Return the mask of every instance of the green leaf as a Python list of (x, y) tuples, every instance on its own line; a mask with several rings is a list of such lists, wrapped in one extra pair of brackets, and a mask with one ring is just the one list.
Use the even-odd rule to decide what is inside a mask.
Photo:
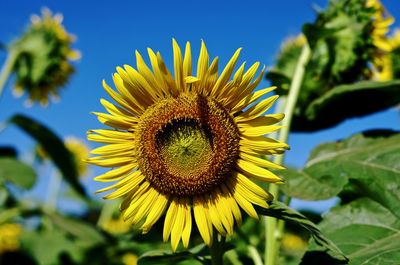
[(273, 201), (269, 203), (269, 208), (265, 209), (266, 208), (257, 207), (257, 211), (259, 214), (274, 217), (285, 221), (294, 223), (300, 226), (308, 231), (318, 245), (325, 248), (329, 251), (330, 255), (336, 258), (337, 260), (346, 261), (347, 259), (336, 245), (327, 237), (320, 232), (319, 228), (315, 224), (300, 213), (290, 208), (286, 205), (278, 201)]
[[(385, 130), (381, 131), (371, 131), (354, 135), (347, 139), (338, 142), (323, 144), (314, 149), (304, 169), (297, 176), (292, 176), (293, 170), (286, 175), (285, 171), (280, 172), (287, 180), (289, 188), (283, 188), (288, 195), (311, 200), (324, 199), (335, 196), (340, 192), (346, 182), (349, 182), (352, 191), (357, 193), (361, 196), (367, 196), (381, 203), (395, 214), (400, 216), (400, 204), (399, 200), (400, 190), (400, 163), (400, 134), (392, 131)], [(307, 174), (307, 176), (304, 180), (307, 185), (299, 184), (300, 180)], [(328, 196), (320, 195), (319, 189), (326, 191)], [(326, 179), (331, 187), (323, 183), (322, 179)], [(294, 189), (297, 183), (297, 190)]]
[(286, 194), (293, 197), (305, 200), (323, 200), (331, 198), (335, 196), (340, 193), (345, 185), (347, 184), (348, 180), (344, 175), (335, 176), (329, 173), (329, 168), (324, 171), (327, 174), (321, 174), (323, 169), (316, 167), (312, 167), (310, 168), (306, 168), (302, 170), (287, 169), (278, 173), (285, 178), (285, 185), (281, 185), (281, 190)]
[(394, 80), (386, 82), (368, 81), (363, 81), (348, 85), (343, 85), (335, 87), (314, 100), (304, 108), (304, 112), (295, 114), (292, 126), (293, 131), (314, 131), (328, 128), (336, 125), (349, 118), (360, 117), (395, 106), (400, 103), (400, 80)]
[(61, 229), (69, 234), (73, 236), (86, 245), (91, 246), (102, 243), (105, 243), (105, 239), (103, 235), (93, 226), (85, 222), (80, 220), (74, 219), (57, 214), (53, 213), (47, 213), (53, 223)]
[(205, 250), (205, 244), (200, 245), (195, 247), (188, 251), (178, 252), (167, 251), (157, 250), (149, 251), (140, 256), (138, 260), (138, 265), (153, 265), (157, 264), (158, 265), (165, 264), (165, 265), (179, 262), (190, 259), (192, 260), (196, 260), (206, 265), (208, 260), (203, 257), (198, 255)]
[(25, 132), (37, 141), (41, 145), (57, 167), (58, 167), (64, 178), (80, 195), (85, 195), (84, 189), (80, 183), (78, 177), (77, 165), (74, 160), (73, 156), (70, 152), (65, 146), (62, 140), (52, 131), (44, 125), (37, 121), (24, 115), (18, 114), (12, 117), (9, 122), (16, 125)]
[(12, 183), (15, 185), (25, 189), (28, 189), (32, 188), (36, 181), (36, 174), (34, 170), (30, 166), (15, 159), (11, 158), (0, 158), (0, 181), (7, 181)]
[(370, 197), (389, 209), (396, 215), (400, 216), (400, 204), (399, 200), (400, 188), (400, 165), (398, 162), (400, 158), (400, 134), (392, 131), (372, 131), (358, 134), (351, 137), (334, 145), (328, 144), (324, 150), (324, 145), (319, 147), (307, 164), (310, 168), (315, 166), (329, 168), (330, 172), (333, 176), (337, 176), (341, 175), (346, 176), (349, 180), (350, 185), (354, 187), (360, 195)]
[(60, 261), (66, 259), (75, 261), (67, 264), (74, 264), (82, 258), (84, 249), (68, 238), (67, 238), (65, 234), (57, 230), (45, 230), (43, 231), (26, 231), (22, 234), (21, 239), (22, 249), (30, 254), (34, 257), (39, 265), (45, 265), (64, 264)]
[(326, 215), (320, 226), (321, 230), (341, 249), (350, 260), (350, 264), (368, 264), (373, 265), (378, 264), (393, 265), (398, 264), (400, 257), (400, 219), (389, 210), (380, 204), (368, 198), (363, 198), (352, 202), (344, 206), (338, 206)]

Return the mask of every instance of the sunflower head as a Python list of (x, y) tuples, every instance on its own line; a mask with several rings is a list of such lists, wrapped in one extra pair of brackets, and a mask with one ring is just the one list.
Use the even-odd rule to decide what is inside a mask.
[(191, 47), (187, 42), (184, 54), (173, 39), (174, 65), (172, 74), (166, 66), (160, 54), (148, 49), (151, 67), (147, 66), (140, 53), (136, 52), (136, 69), (128, 65), (120, 66), (112, 76), (116, 91), (103, 81), (104, 88), (115, 102), (100, 100), (108, 113), (95, 112), (100, 122), (112, 128), (92, 130), (87, 134), (89, 140), (106, 144), (91, 151), (95, 156), (87, 160), (93, 164), (113, 169), (96, 177), (97, 181), (115, 183), (97, 192), (113, 191), (104, 197), (110, 199), (124, 197), (121, 207), (123, 219), (130, 224), (140, 224), (144, 234), (165, 214), (163, 238), (166, 242), (170, 237), (172, 246), (175, 251), (180, 241), (187, 248), (194, 221), (206, 245), (211, 245), (214, 228), (223, 236), (233, 234), (234, 223), (241, 224), (241, 209), (254, 218), (259, 218), (253, 205), (268, 207), (267, 201), (273, 197), (255, 183), (253, 179), (272, 183), (283, 182), (280, 178), (267, 169), (283, 168), (259, 157), (282, 153), (289, 146), (265, 135), (281, 128), (275, 124), (283, 120), (283, 114), (265, 114), (278, 97), (263, 97), (275, 87), (254, 91), (262, 78), (264, 69), (256, 76), (260, 63), (255, 63), (246, 70), (244, 63), (234, 71), (241, 49), (237, 50), (222, 71), (218, 72), (218, 57), (210, 60), (205, 44), (202, 43), (196, 69), (193, 70)]
[(80, 53), (70, 47), (76, 38), (67, 32), (62, 24), (63, 16), (57, 13), (53, 16), (50, 10), (46, 9), (42, 9), (42, 18), (34, 14), (31, 18), (31, 23), (24, 34), (10, 46), (10, 52), (15, 53), (17, 57), (13, 69), (16, 75), (16, 80), (14, 92), (18, 97), (26, 92), (29, 98), (28, 103), (38, 102), (43, 105), (47, 105), (49, 96), (54, 98), (58, 98), (60, 88), (66, 84), (71, 75), (74, 71), (74, 67), (69, 62), (80, 58)]

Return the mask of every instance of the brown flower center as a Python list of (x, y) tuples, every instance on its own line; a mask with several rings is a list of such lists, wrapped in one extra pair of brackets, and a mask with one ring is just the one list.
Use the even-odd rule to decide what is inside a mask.
[(239, 152), (239, 132), (231, 116), (221, 105), (209, 98), (192, 93), (186, 93), (176, 98), (163, 99), (152, 106), (141, 116), (136, 137), (136, 144), (139, 148), (138, 160), (140, 169), (154, 188), (165, 194), (180, 196), (191, 196), (204, 194), (210, 191), (224, 181), (230, 174), (235, 165)]

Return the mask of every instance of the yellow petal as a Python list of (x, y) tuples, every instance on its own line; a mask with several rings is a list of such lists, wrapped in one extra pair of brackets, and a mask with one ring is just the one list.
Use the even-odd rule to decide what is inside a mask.
[(283, 149), (272, 149), (258, 150), (254, 150), (251, 148), (247, 146), (240, 145), (239, 147), (239, 151), (242, 152), (252, 155), (256, 156), (265, 155), (273, 155), (285, 153)]
[(191, 49), (189, 41), (188, 43), (187, 41), (185, 49), (185, 53), (183, 61), (183, 69), (184, 77), (187, 77), (192, 75), (192, 62)]
[(214, 195), (217, 199), (215, 204), (217, 209), (220, 214), (222, 223), (223, 224), (228, 235), (232, 235), (233, 231), (234, 221), (232, 213), (231, 208), (230, 208), (226, 198), (223, 196), (221, 191), (218, 191), (214, 193)]
[(143, 201), (145, 197), (141, 195), (146, 194), (149, 189), (150, 186), (149, 182), (144, 182), (138, 186), (128, 193), (120, 205), (120, 210), (124, 216), (124, 219), (134, 210), (131, 206), (137, 202), (139, 201)]
[(109, 159), (104, 159), (101, 157), (94, 157), (92, 158), (88, 158), (87, 161), (89, 163), (104, 167), (117, 167), (132, 163), (136, 164), (136, 162), (134, 158), (130, 157), (117, 157)]
[(114, 144), (111, 144), (105, 145), (94, 149), (89, 153), (101, 155), (103, 154), (118, 153), (128, 151), (134, 149), (132, 148), (136, 148), (131, 144), (133, 143), (118, 143)]
[(255, 127), (260, 126), (271, 125), (275, 124), (279, 122), (283, 119), (285, 115), (282, 113), (278, 113), (280, 114), (270, 114), (263, 116), (258, 117), (254, 119), (246, 120), (242, 119), (240, 115), (235, 117), (234, 119), (237, 124), (238, 122), (238, 126), (250, 126)]
[(212, 240), (212, 227), (210, 230), (210, 220), (211, 219), (207, 218), (206, 212), (207, 214), (208, 212), (206, 208), (207, 207), (206, 203), (202, 198), (198, 197), (194, 197), (193, 202), (193, 206), (195, 221), (197, 225), (200, 234), (204, 241), (206, 245), (211, 246)]
[[(237, 101), (233, 101), (236, 105), (231, 109), (231, 113), (235, 113), (241, 110), (250, 105), (259, 99), (266, 94), (276, 89), (276, 87), (272, 86), (274, 87), (270, 87), (259, 90), (254, 93), (248, 95), (243, 98), (237, 103)], [(251, 117), (243, 116), (240, 115), (236, 117), (238, 120), (245, 121), (251, 119)]]
[(87, 135), (87, 139), (90, 141), (104, 143), (114, 144), (117, 143), (124, 143), (128, 141), (132, 141), (134, 139), (128, 140), (119, 138), (115, 138), (107, 137), (97, 134), (91, 133)]
[(258, 215), (253, 206), (250, 202), (238, 193), (235, 186), (235, 183), (231, 181), (228, 181), (228, 186), (234, 198), (240, 207), (250, 216), (258, 220), (259, 219)]
[(185, 202), (185, 225), (182, 234), (182, 242), (184, 247), (187, 248), (189, 245), (190, 236), (192, 228), (192, 224), (191, 209), (188, 205), (190, 204), (187, 202)]
[(206, 78), (205, 80), (201, 80), (205, 82), (199, 82), (201, 83), (197, 85), (200, 85), (199, 92), (200, 90), (201, 94), (208, 95), (211, 93), (211, 90), (217, 80), (218, 76), (218, 57), (216, 57), (212, 62), (207, 71)]
[[(122, 67), (117, 67), (117, 69), (120, 74), (113, 74), (112, 77), (115, 86), (125, 101), (134, 108), (136, 112), (143, 113), (145, 108), (153, 103), (150, 99), (146, 98), (140, 89), (135, 88), (128, 75)], [(119, 75), (122, 74), (125, 76), (125, 80)]]
[[(136, 178), (132, 178), (129, 182), (127, 182), (122, 186), (119, 187), (114, 191), (107, 195), (102, 198), (106, 199), (114, 199), (122, 196), (128, 193), (138, 187), (143, 180), (145, 179), (143, 175), (141, 174), (139, 174)], [(146, 183), (145, 181), (144, 185)]]
[(241, 48), (239, 48), (234, 54), (222, 72), (220, 76), (212, 89), (211, 94), (212, 95), (218, 98), (222, 91), (222, 88), (225, 86), (229, 79), (233, 71), (237, 61), (240, 54)]
[(116, 169), (111, 170), (103, 174), (99, 175), (94, 178), (94, 180), (102, 182), (106, 182), (115, 181), (125, 176), (135, 169), (137, 165), (133, 164), (128, 164), (126, 165)]
[(176, 86), (180, 92), (185, 90), (184, 88), (185, 84), (183, 78), (184, 80), (183, 67), (183, 63), (182, 54), (180, 48), (175, 39), (172, 40), (173, 44), (174, 66), (174, 70)]
[(138, 179), (141, 174), (141, 172), (140, 171), (136, 171), (131, 174), (125, 177), (125, 178), (118, 182), (105, 188), (101, 189), (96, 191), (96, 193), (100, 193), (114, 189), (121, 187), (125, 185), (129, 182), (135, 179)]
[(157, 200), (154, 204), (154, 206), (150, 211), (146, 219), (146, 220), (141, 229), (142, 229), (143, 233), (147, 233), (151, 228), (158, 220), (161, 217), (165, 210), (168, 202), (168, 198), (164, 195), (160, 193), (157, 199)]
[(212, 223), (217, 230), (221, 235), (226, 236), (227, 233), (223, 226), (222, 219), (224, 218), (218, 210), (218, 209), (216, 206), (216, 199), (214, 198), (208, 200), (208, 210), (209, 214), (208, 215), (211, 220)]
[(160, 96), (162, 95), (163, 89), (162, 91), (163, 82), (159, 82), (161, 81), (155, 77), (153, 73), (147, 65), (144, 60), (140, 53), (136, 50), (135, 52), (137, 68), (139, 72), (146, 80), (156, 92), (157, 95)]
[(171, 244), (173, 252), (175, 252), (179, 244), (185, 224), (186, 213), (184, 204), (182, 202), (178, 202), (177, 212), (173, 225), (171, 233)]
[(250, 137), (254, 137), (261, 136), (271, 133), (278, 130), (282, 128), (282, 126), (267, 125), (265, 126), (260, 126), (254, 127), (248, 126), (250, 127), (244, 126), (239, 126), (239, 129), (242, 135)]
[(177, 199), (173, 199), (167, 211), (167, 212), (164, 223), (163, 236), (163, 240), (164, 242), (168, 241), (172, 228), (174, 224), (175, 217), (177, 213), (178, 209), (178, 204)]
[(156, 54), (149, 48), (147, 48), (151, 64), (154, 74), (155, 78), (160, 86), (161, 90), (163, 91), (164, 95), (169, 95), (168, 82), (164, 79), (163, 74), (160, 69), (158, 63), (158, 59)]
[(167, 86), (169, 92), (168, 94), (176, 95), (180, 92), (179, 91), (176, 86), (176, 84), (171, 74), (165, 64), (159, 52), (157, 52), (157, 58), (158, 66), (162, 75), (163, 78), (168, 86), (168, 88)]
[(150, 209), (154, 208), (154, 205), (157, 199), (159, 192), (156, 190), (150, 187), (147, 193), (148, 195), (145, 201), (139, 205), (139, 207), (134, 213), (131, 220), (129, 221), (133, 224), (137, 224), (138, 223), (147, 216), (150, 210)]
[(130, 122), (134, 123), (138, 122), (138, 118), (124, 109), (118, 107), (108, 101), (104, 99), (100, 99), (101, 104), (103, 105), (110, 114), (115, 116), (119, 116), (123, 119)]
[(201, 81), (206, 80), (206, 76), (208, 68), (209, 62), (209, 56), (204, 41), (202, 41), (201, 45), (200, 54), (198, 59), (197, 70), (197, 79), (198, 77)]
[(271, 138), (266, 137), (262, 136), (254, 137), (244, 137), (242, 136), (239, 143), (243, 146), (246, 146), (256, 151), (260, 151), (274, 149), (282, 148), (283, 149), (289, 149), (289, 147), (286, 143), (280, 142)]
[(138, 95), (142, 94), (145, 98), (141, 97), (142, 98), (136, 98), (146, 102), (146, 103), (150, 105), (154, 103), (159, 98), (159, 94), (158, 87), (155, 87), (151, 86), (149, 82), (137, 71), (132, 67), (128, 65), (125, 64), (124, 67), (130, 78), (129, 77), (130, 82), (127, 83), (131, 85), (131, 90), (130, 88), (131, 93), (138, 92), (140, 91), (140, 94), (136, 94)]
[(185, 77), (185, 80), (184, 80), (186, 84), (189, 84), (194, 83), (200, 81), (197, 77), (189, 76)]
[(235, 172), (234, 175), (235, 176), (238, 183), (240, 185), (245, 189), (252, 193), (261, 198), (265, 201), (268, 201), (272, 199), (271, 194), (270, 194), (262, 188), (248, 178), (244, 175), (239, 172)]
[(137, 109), (136, 109), (132, 106), (124, 99), (123, 100), (122, 96), (117, 93), (110, 87), (106, 84), (105, 80), (103, 80), (102, 83), (103, 86), (106, 91), (113, 99), (116, 102), (127, 110), (133, 112), (131, 113), (139, 114), (142, 112)]
[(284, 169), (286, 168), (282, 166), (271, 162), (266, 159), (263, 159), (246, 153), (242, 152), (241, 151), (240, 156), (242, 159), (255, 164), (256, 165), (263, 167), (277, 169)]
[(239, 227), (241, 225), (242, 221), (241, 213), (240, 209), (232, 195), (227, 187), (223, 184), (221, 187), (223, 194), (223, 195), (226, 199), (229, 206), (228, 206), (231, 210), (236, 221)]
[(246, 161), (238, 158), (237, 162), (237, 166), (238, 170), (242, 172), (244, 174), (250, 177), (252, 177), (265, 182), (279, 183), (283, 183), (283, 180), (270, 171), (263, 168), (257, 166), (252, 163)]
[(274, 96), (272, 96), (260, 102), (247, 110), (242, 114), (241, 115), (244, 119), (249, 118), (254, 118), (259, 116), (265, 113), (274, 103), (278, 98), (280, 96), (276, 95)]
[(133, 127), (134, 127), (136, 123), (134, 122), (125, 120), (118, 116), (115, 116), (108, 114), (97, 112), (92, 112), (92, 114), (96, 115), (99, 121), (104, 124), (112, 127), (124, 130), (128, 130)]

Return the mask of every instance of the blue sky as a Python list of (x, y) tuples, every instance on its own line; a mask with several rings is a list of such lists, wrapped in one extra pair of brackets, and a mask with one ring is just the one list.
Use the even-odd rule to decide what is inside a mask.
[[(82, 51), (83, 57), (76, 65), (77, 71), (61, 94), (61, 102), (48, 105), (47, 109), (37, 106), (25, 108), (22, 99), (15, 99), (11, 93), (11, 88), (7, 87), (3, 96), (0, 100), (0, 122), (17, 112), (26, 114), (43, 122), (53, 129), (61, 136), (73, 135), (84, 139), (87, 130), (102, 127), (90, 112), (102, 110), (99, 99), (107, 96), (101, 86), (101, 79), (111, 82), (111, 76), (116, 66), (126, 64), (135, 65), (134, 52), (137, 48), (145, 56), (147, 46), (160, 51), (167, 64), (171, 67), (172, 59), (171, 39), (175, 37), (182, 47), (186, 41), (191, 41), (193, 54), (198, 54), (201, 38), (205, 41), (211, 56), (219, 56), (221, 65), (227, 62), (237, 47), (244, 47), (240, 61), (246, 61), (250, 64), (258, 60), (267, 66), (271, 66), (282, 41), (288, 36), (298, 34), (303, 23), (313, 21), (316, 16), (312, 6), (325, 7), (327, 0), (240, 1), (76, 1), (8, 1), (2, 0), (0, 6), (0, 42), (8, 43), (22, 32), (27, 24), (32, 13), (40, 13), (41, 7), (49, 7), (52, 11), (64, 13), (64, 24), (67, 30), (78, 37), (74, 47)], [(287, 154), (286, 160), (288, 164), (299, 166), (303, 165), (311, 149), (322, 142), (340, 139), (360, 131), (373, 128), (385, 128), (400, 129), (398, 110), (391, 109), (360, 119), (352, 119), (334, 128), (310, 134), (291, 134), (289, 141), (292, 149)], [(0, 145), (11, 144), (17, 146), (22, 155), (34, 147), (34, 142), (16, 128), (9, 128), (0, 134)], [(384, 0), (383, 2), (394, 17), (400, 18), (399, 0)], [(85, 184), (91, 192), (99, 186), (88, 179)], [(5, 53), (0, 50), (0, 64), (4, 63)], [(269, 86), (268, 82), (264, 79), (258, 88)], [(93, 173), (100, 173), (101, 169), (93, 168)], [(394, 25), (400, 27), (399, 21)]]

